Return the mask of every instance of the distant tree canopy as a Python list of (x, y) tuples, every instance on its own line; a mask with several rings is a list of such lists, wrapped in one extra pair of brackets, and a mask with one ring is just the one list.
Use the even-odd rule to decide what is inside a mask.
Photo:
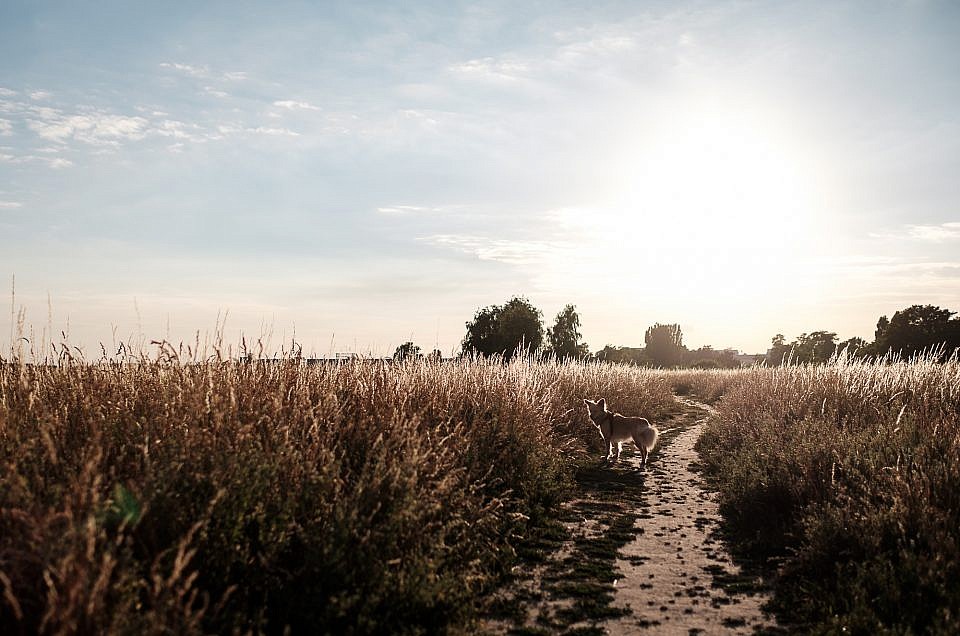
[(685, 349), (682, 342), (682, 332), (678, 324), (663, 324), (658, 323), (648, 328), (645, 334), (646, 356), (657, 366), (668, 367), (678, 365), (682, 360)]
[(556, 317), (554, 326), (546, 331), (549, 352), (561, 359), (576, 358), (581, 358), (589, 354), (588, 345), (582, 341), (582, 336), (579, 330), (581, 322), (574, 305), (568, 304)]
[(503, 305), (491, 305), (476, 312), (473, 320), (466, 323), (467, 332), (462, 344), (463, 351), (468, 353), (474, 351), (487, 356), (500, 353), (509, 360), (519, 348), (534, 351), (543, 346), (544, 332), (540, 312), (525, 297), (514, 297)]
[(596, 360), (601, 362), (618, 363), (642, 366), (648, 366), (650, 362), (645, 353), (643, 348), (629, 347), (618, 347), (608, 344), (601, 350), (596, 352), (593, 357)]
[(683, 356), (682, 363), (685, 366), (704, 369), (715, 368), (737, 368), (742, 366), (736, 350), (715, 350), (709, 345), (705, 345), (696, 350), (686, 351)]
[(896, 312), (889, 321), (884, 315), (878, 321), (874, 346), (875, 352), (882, 355), (890, 351), (908, 356), (939, 345), (945, 345), (948, 353), (960, 345), (960, 321), (951, 318), (955, 312), (932, 305), (914, 305)]
[(877, 323), (874, 342), (870, 343), (857, 336), (838, 343), (834, 332), (820, 331), (800, 335), (794, 342), (787, 343), (782, 333), (775, 336), (765, 358), (767, 364), (776, 365), (787, 362), (800, 363), (808, 362), (817, 363), (826, 362), (839, 351), (844, 351), (853, 356), (882, 356), (892, 352), (908, 356), (938, 347), (943, 347), (942, 356), (949, 356), (960, 347), (960, 319), (952, 318), (955, 312), (932, 305), (914, 305), (894, 313), (893, 317), (881, 316)]
[(828, 361), (837, 351), (837, 333), (822, 331), (815, 331), (809, 334), (804, 333), (791, 343), (786, 343), (783, 334), (777, 334), (772, 340), (772, 346), (766, 356), (765, 360), (768, 365), (778, 365), (785, 362), (802, 363), (819, 363)]
[(393, 359), (402, 359), (412, 357), (419, 357), (420, 355), (421, 349), (412, 342), (408, 341), (398, 346), (393, 355)]

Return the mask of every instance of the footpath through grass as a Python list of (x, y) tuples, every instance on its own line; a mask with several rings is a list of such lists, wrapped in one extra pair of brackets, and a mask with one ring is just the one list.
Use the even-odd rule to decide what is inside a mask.
[[(497, 625), (496, 630), (516, 634), (605, 634), (603, 623), (630, 614), (631, 610), (614, 606), (615, 583), (622, 575), (617, 566), (623, 548), (643, 532), (644, 519), (651, 519), (644, 485), (646, 474), (625, 460), (633, 451), (626, 450), (621, 464), (611, 466), (602, 460), (599, 451), (580, 459), (574, 473), (574, 485), (568, 494), (569, 500), (558, 508), (556, 516), (538, 528), (531, 528), (531, 533), (518, 547), (520, 559), (511, 578), (486, 606), (484, 612), (488, 626)], [(692, 420), (683, 414), (675, 413), (669, 421), (657, 420), (664, 432), (650, 458), (653, 463), (682, 429), (679, 423)]]

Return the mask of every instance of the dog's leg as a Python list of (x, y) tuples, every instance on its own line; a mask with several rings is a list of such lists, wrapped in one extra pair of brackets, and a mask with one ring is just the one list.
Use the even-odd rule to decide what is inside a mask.
[(622, 442), (617, 442), (616, 447), (616, 457), (614, 461), (619, 462), (620, 457), (622, 450)]
[(641, 444), (639, 447), (641, 455), (641, 467), (645, 466), (647, 461), (648, 452), (645, 446)]
[(613, 442), (611, 441), (607, 441), (607, 452), (605, 458), (606, 461), (609, 462), (611, 461), (613, 454)]

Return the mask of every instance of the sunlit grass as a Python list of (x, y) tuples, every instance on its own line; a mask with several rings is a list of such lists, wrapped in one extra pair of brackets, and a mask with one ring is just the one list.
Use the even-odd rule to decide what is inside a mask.
[(27, 364), (19, 359), (0, 363), (0, 626), (13, 631), (183, 633), (242, 631), (359, 633), (382, 632), (434, 632), (469, 624), (475, 603), (516, 559), (513, 548), (528, 528), (548, 516), (564, 495), (574, 466), (597, 435), (581, 414), (581, 398), (603, 395), (624, 410), (653, 417), (671, 406), (670, 385), (655, 373), (634, 368), (568, 363), (487, 360), (322, 363), (312, 365), (295, 357), (246, 363), (161, 344), (154, 356), (128, 355), (87, 363), (68, 348), (47, 364)]
[(832, 364), (756, 368), (731, 374), (735, 381), (718, 404), (718, 413), (699, 442), (701, 454), (720, 488), (722, 508), (742, 548), (760, 556), (782, 558), (776, 601), (784, 616), (815, 631), (863, 633), (946, 633), (954, 631), (960, 619), (960, 425), (960, 365), (955, 358), (943, 365), (923, 357), (909, 362), (841, 360)]

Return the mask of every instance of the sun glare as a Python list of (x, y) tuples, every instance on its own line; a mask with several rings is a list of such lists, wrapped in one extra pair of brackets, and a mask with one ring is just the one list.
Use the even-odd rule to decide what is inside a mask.
[(617, 230), (607, 237), (620, 247), (612, 252), (606, 269), (636, 282), (649, 292), (652, 276), (662, 280), (663, 290), (694, 287), (713, 288), (719, 296), (742, 295), (746, 300), (793, 276), (810, 247), (814, 222), (813, 179), (805, 168), (801, 146), (771, 123), (745, 115), (714, 113), (673, 114), (667, 125), (635, 135), (619, 159), (620, 187), (609, 200), (604, 226)]

